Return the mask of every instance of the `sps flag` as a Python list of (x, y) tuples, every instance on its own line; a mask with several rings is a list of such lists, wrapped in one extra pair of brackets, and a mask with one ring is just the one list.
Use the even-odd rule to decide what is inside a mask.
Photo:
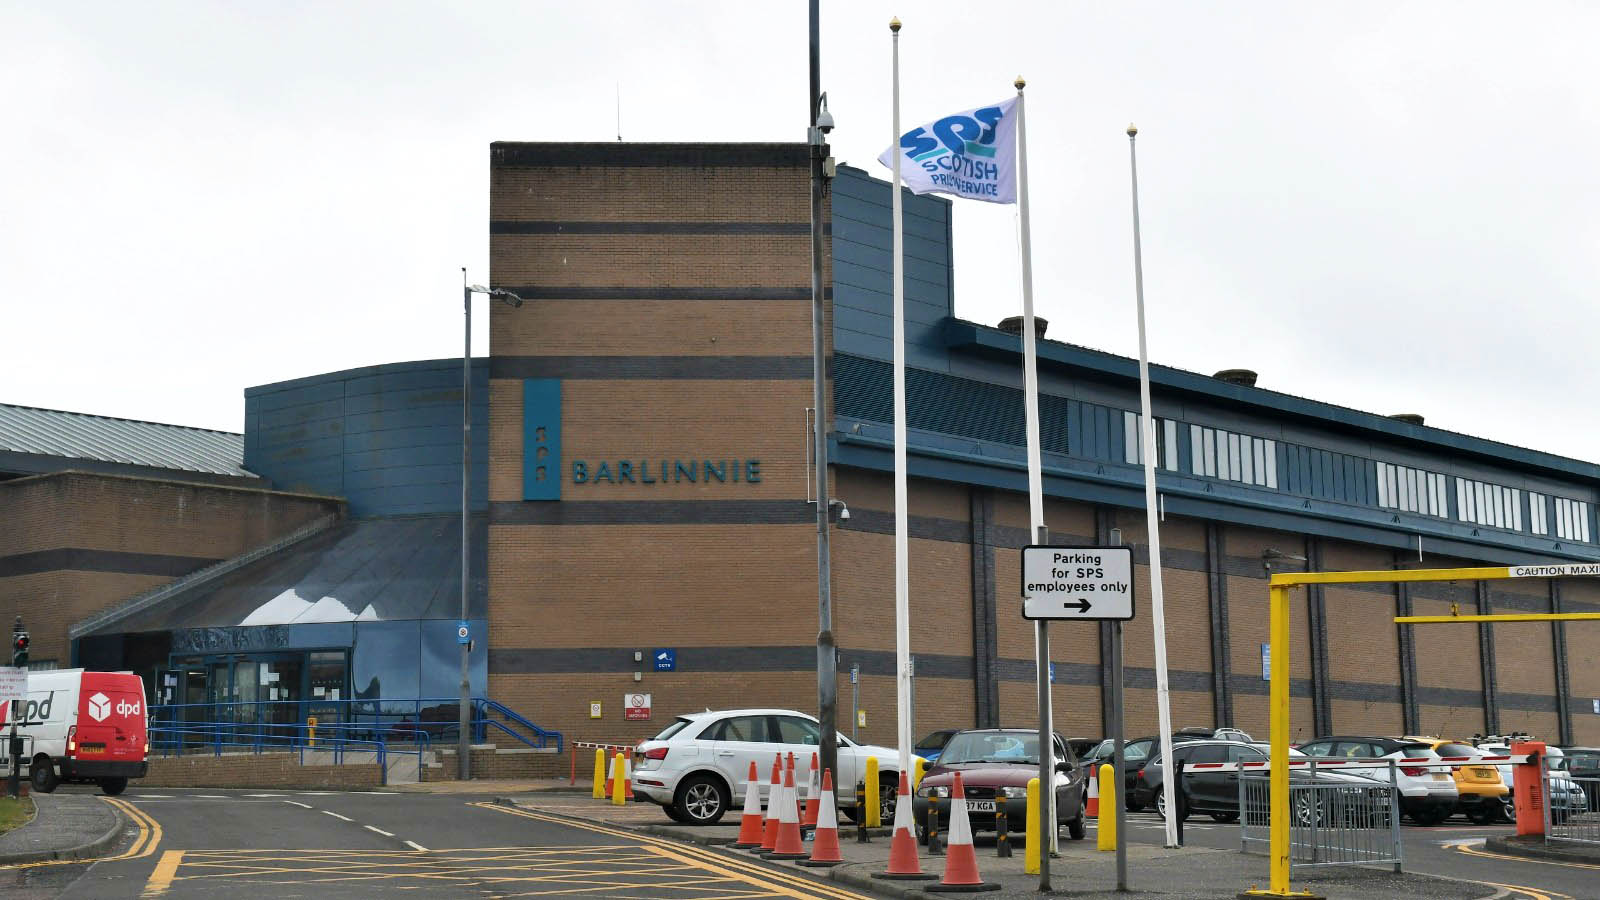
[(892, 169), (894, 152), (902, 153), (901, 168), (903, 182), (914, 194), (939, 193), (997, 203), (1016, 203), (1016, 182), (1015, 177), (1017, 96), (1000, 102), (950, 115), (912, 129), (900, 137), (899, 146), (887, 149), (878, 157), (881, 164)]

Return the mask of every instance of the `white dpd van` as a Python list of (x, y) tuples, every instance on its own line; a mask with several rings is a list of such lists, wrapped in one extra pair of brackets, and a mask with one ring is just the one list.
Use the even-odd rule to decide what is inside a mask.
[[(27, 694), (18, 711), (19, 735), (22, 740), (22, 765), (36, 791), (49, 794), (62, 781), (98, 783), (107, 794), (120, 794), (130, 778), (143, 777), (147, 771), (147, 708), (142, 679), (131, 673), (90, 672), (78, 669), (29, 672)], [(9, 740), (13, 704), (0, 700), (0, 761), (6, 773), (10, 771)]]

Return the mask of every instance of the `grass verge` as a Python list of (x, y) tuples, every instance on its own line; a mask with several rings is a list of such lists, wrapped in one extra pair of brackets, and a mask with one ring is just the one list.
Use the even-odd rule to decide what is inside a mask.
[(34, 815), (34, 808), (30, 797), (24, 797), (16, 799), (0, 796), (0, 835), (29, 822)]

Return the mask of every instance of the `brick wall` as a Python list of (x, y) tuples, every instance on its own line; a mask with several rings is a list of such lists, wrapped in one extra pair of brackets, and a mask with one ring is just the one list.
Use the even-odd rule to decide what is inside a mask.
[(68, 665), (67, 627), (93, 613), (194, 570), (268, 543), (326, 515), (341, 513), (341, 500), (261, 490), (78, 472), (63, 472), (0, 483), (0, 579), (0, 615), (22, 614), (33, 638), (32, 658)]
[(216, 756), (151, 757), (148, 775), (135, 783), (141, 787), (192, 788), (259, 788), (263, 789), (352, 790), (379, 787), (382, 779), (381, 769), (375, 764), (349, 764), (337, 766), (302, 766), (296, 754), (264, 753)]

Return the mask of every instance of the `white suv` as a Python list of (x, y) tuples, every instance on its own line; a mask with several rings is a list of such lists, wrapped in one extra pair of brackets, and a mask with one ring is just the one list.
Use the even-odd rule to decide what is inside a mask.
[[(1399, 801), (1402, 812), (1419, 825), (1429, 826), (1438, 825), (1453, 813), (1459, 802), (1459, 793), (1449, 768), (1444, 766), (1401, 766), (1396, 767), (1394, 778), (1401, 795)], [(1308, 756), (1337, 760), (1356, 760), (1440, 758), (1431, 746), (1411, 740), (1365, 736), (1336, 736), (1315, 739), (1298, 747)], [(1385, 783), (1390, 780), (1389, 769), (1379, 767), (1348, 770)]]
[[(795, 754), (797, 786), (803, 797), (812, 754), (820, 750), (820, 729), (816, 719), (798, 711), (779, 709), (743, 709), (682, 715), (656, 736), (636, 746), (632, 781), (633, 792), (661, 805), (673, 820), (691, 824), (713, 824), (732, 807), (742, 803), (747, 789), (750, 763), (756, 763), (759, 784), (767, 784), (775, 756)], [(898, 752), (889, 748), (857, 744), (840, 735), (838, 739), (838, 768), (834, 780), (839, 810), (855, 818), (855, 784), (864, 778), (868, 757), (877, 757), (880, 771), (880, 799), (888, 822), (892, 817), (898, 782)]]

